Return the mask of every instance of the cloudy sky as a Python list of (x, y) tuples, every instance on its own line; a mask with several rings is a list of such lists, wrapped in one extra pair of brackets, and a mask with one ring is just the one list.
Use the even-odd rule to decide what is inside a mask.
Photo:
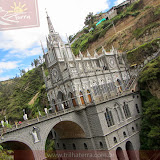
[[(26, 70), (31, 69), (31, 63), (34, 59), (39, 57), (39, 55), (42, 56), (42, 51), (40, 45), (40, 39), (42, 42), (45, 48), (46, 46), (45, 38), (48, 33), (48, 28), (46, 18), (45, 8), (46, 8), (51, 19), (56, 32), (59, 32), (63, 39), (66, 40), (66, 33), (68, 36), (74, 34), (81, 30), (84, 25), (85, 18), (89, 12), (93, 12), (95, 14), (99, 12), (105, 12), (113, 6), (123, 2), (123, 0), (66, 0), (38, 0), (39, 17), (40, 21), (40, 27), (31, 28), (25, 29), (19, 29), (4, 31), (0, 31), (0, 82), (14, 77), (19, 74), (19, 69), (24, 69)], [(4, 0), (0, 0), (0, 8), (2, 1)]]

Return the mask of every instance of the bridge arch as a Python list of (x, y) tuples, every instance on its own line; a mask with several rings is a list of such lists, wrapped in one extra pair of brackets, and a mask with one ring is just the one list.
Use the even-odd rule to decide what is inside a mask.
[[(48, 126), (45, 130), (45, 135), (43, 137), (44, 140), (46, 140), (48, 136), (52, 129), (53, 129), (59, 134), (60, 138), (84, 138), (86, 135), (82, 125), (79, 123), (73, 120), (66, 120), (60, 121), (62, 120), (57, 120), (56, 122), (50, 125), (48, 125)], [(73, 129), (74, 127), (74, 131)]]
[(5, 146), (8, 148), (6, 149), (13, 150), (14, 152), (14, 160), (20, 160), (18, 159), (29, 160), (35, 160), (37, 156), (36, 155), (37, 153), (35, 152), (37, 152), (35, 148), (31, 147), (31, 146), (28, 142), (24, 142), (24, 140), (19, 140), (9, 139), (7, 138), (6, 142), (5, 140), (0, 144)]
[(42, 139), (43, 139), (43, 146), (46, 146), (47, 139), (50, 134), (52, 130), (53, 129), (56, 133), (56, 134), (59, 138), (60, 139), (67, 139), (74, 138), (72, 139), (81, 138), (85, 138), (86, 136), (85, 129), (84, 129), (82, 124), (77, 120), (73, 119), (68, 120), (66, 119), (62, 121), (63, 120), (58, 119), (51, 124), (46, 126), (45, 128), (45, 132)]

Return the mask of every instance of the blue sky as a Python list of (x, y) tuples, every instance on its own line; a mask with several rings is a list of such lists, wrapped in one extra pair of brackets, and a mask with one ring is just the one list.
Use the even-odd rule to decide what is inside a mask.
[(65, 41), (67, 35), (72, 35), (79, 31), (84, 26), (84, 22), (85, 18), (89, 12), (93, 12), (95, 14), (98, 12), (105, 11), (109, 9), (113, 6), (124, 1), (122, 0), (95, 0), (97, 1), (89, 0), (51, 0), (38, 0), (38, 4), (40, 21), (40, 27), (31, 28), (25, 29), (20, 29), (5, 31), (0, 31), (0, 82), (14, 77), (20, 73), (18, 69), (23, 69), (27, 70), (32, 68), (31, 63), (34, 59), (39, 57), (39, 55), (42, 56), (42, 52), (40, 44), (40, 39), (45, 47), (46, 45), (45, 39), (48, 33), (48, 28), (46, 20), (45, 8), (46, 8), (51, 19), (54, 27), (56, 31), (60, 33), (60, 34)]

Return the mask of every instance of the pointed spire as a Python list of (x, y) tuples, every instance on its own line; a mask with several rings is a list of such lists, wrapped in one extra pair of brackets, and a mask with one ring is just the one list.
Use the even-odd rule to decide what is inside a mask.
[(91, 56), (88, 50), (87, 51), (87, 57), (89, 57), (90, 59)]
[(102, 47), (102, 53), (104, 53), (105, 55), (106, 52), (103, 46)]
[(45, 51), (41, 41), (40, 40), (42, 50), (44, 55), (45, 55)]
[(55, 31), (49, 16), (48, 17), (48, 12), (46, 10), (47, 19), (48, 25), (49, 33), (54, 33)]
[(94, 51), (94, 57), (98, 57), (98, 55), (95, 49)]
[(79, 55), (82, 59), (83, 57), (83, 55), (79, 49)]

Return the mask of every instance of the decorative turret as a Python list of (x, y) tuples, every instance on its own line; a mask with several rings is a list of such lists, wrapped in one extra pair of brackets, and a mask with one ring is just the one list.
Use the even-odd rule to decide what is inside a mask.
[(102, 47), (102, 53), (105, 54), (106, 54), (106, 52), (103, 46)]
[(97, 52), (96, 51), (95, 49), (94, 52), (94, 57), (97, 58), (98, 56)]
[(43, 51), (43, 55), (45, 55), (45, 51), (41, 41), (40, 40), (42, 51)]
[(90, 58), (91, 56), (88, 50), (87, 51), (87, 57)]
[(49, 33), (55, 33), (55, 31), (49, 16), (48, 15), (47, 10), (46, 12), (47, 16), (47, 20), (48, 24)]

